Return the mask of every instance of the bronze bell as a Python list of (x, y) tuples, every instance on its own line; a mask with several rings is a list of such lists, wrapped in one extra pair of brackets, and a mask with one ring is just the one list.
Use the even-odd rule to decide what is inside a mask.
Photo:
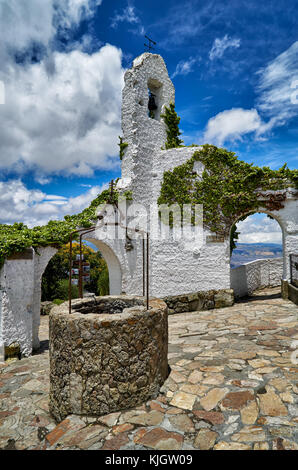
[(149, 97), (148, 107), (149, 111), (153, 111), (157, 109), (157, 106), (155, 102), (155, 95), (150, 92)]

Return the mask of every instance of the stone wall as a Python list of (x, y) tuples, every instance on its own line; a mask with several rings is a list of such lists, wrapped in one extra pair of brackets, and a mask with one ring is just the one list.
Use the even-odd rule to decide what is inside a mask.
[(168, 376), (168, 364), (167, 360), (168, 338), (167, 307), (163, 301), (155, 299), (150, 301), (150, 310), (146, 310), (144, 298), (125, 296), (107, 296), (73, 301), (73, 314), (68, 314), (68, 303), (53, 308), (50, 315), (50, 411), (58, 422), (70, 414), (97, 416), (133, 407), (158, 396), (160, 388)]
[(254, 261), (233, 269), (231, 269), (231, 287), (234, 291), (235, 297), (243, 297), (251, 294), (258, 289), (268, 287), (276, 287), (281, 285), (281, 281), (283, 274), (283, 258), (276, 258), (274, 259), (263, 259)]
[(205, 310), (228, 307), (234, 305), (234, 299), (233, 290), (229, 289), (226, 289), (217, 291), (213, 290), (205, 292), (200, 292), (189, 294), (174, 296), (169, 296), (162, 298), (168, 307), (168, 313), (171, 314), (186, 312)]

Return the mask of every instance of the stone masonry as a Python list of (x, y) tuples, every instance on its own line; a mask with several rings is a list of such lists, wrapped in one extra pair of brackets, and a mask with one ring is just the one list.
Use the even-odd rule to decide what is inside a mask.
[(168, 338), (167, 307), (163, 301), (155, 299), (150, 300), (148, 312), (146, 308), (144, 298), (125, 296), (107, 296), (74, 301), (71, 315), (68, 310), (68, 302), (53, 308), (50, 314), (50, 409), (53, 416), (60, 421), (70, 414), (98, 416), (134, 407), (143, 403), (150, 398), (155, 398), (168, 375), (168, 364), (167, 360)]
[(41, 318), (41, 349), (36, 355), (13, 362), (7, 362), (0, 370), (0, 449), (47, 449), (130, 450), (255, 450), (298, 450), (298, 366), (293, 361), (298, 352), (293, 343), (298, 340), (298, 327), (297, 306), (279, 297), (277, 288), (257, 293), (245, 302), (238, 302), (228, 308), (203, 312), (180, 313), (169, 317), (169, 352), (168, 357), (171, 373), (157, 397), (130, 409), (92, 418), (71, 414), (58, 425), (49, 412), (49, 386), (48, 316)]
[(232, 306), (234, 302), (234, 293), (232, 289), (224, 289), (226, 290), (199, 292), (176, 296), (170, 296), (163, 298), (168, 307), (168, 313), (171, 314), (178, 313), (195, 311), (208, 310), (216, 308), (220, 308)]

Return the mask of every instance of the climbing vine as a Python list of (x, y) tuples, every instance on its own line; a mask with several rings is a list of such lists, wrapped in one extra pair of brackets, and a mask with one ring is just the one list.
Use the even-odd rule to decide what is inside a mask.
[(179, 137), (181, 134), (179, 127), (180, 118), (177, 114), (175, 110), (175, 106), (171, 101), (169, 107), (165, 107), (165, 111), (164, 114), (161, 114), (161, 118), (163, 118), (165, 123), (167, 127), (167, 140), (165, 144), (166, 149), (176, 148), (182, 146), (183, 142)]
[(124, 156), (125, 150), (128, 145), (128, 143), (127, 142), (123, 142), (123, 137), (120, 137), (119, 135), (119, 145), (118, 143), (119, 149), (119, 154), (121, 162)]
[[(298, 170), (291, 170), (285, 165), (278, 170), (273, 170), (268, 167), (258, 167), (239, 160), (234, 153), (221, 148), (206, 144), (194, 153), (191, 159), (170, 171), (165, 171), (158, 204), (179, 204), (181, 208), (185, 204), (203, 204), (204, 214), (204, 225), (212, 231), (225, 236), (229, 234), (230, 227), (242, 216), (261, 207), (272, 210), (281, 209), (285, 195), (273, 192), (291, 187), (298, 188)], [(195, 161), (200, 161), (204, 166), (204, 170), (200, 178), (194, 168)]]
[(28, 248), (32, 247), (38, 250), (38, 247), (53, 246), (58, 248), (68, 242), (71, 233), (79, 228), (90, 228), (96, 221), (96, 212), (98, 205), (106, 203), (113, 204), (117, 203), (120, 198), (125, 198), (130, 201), (132, 197), (131, 191), (127, 191), (121, 194), (115, 188), (114, 191), (105, 190), (100, 194), (91, 202), (90, 206), (78, 214), (64, 217), (64, 220), (58, 221), (50, 221), (46, 226), (38, 226), (30, 229), (22, 223), (16, 223), (12, 225), (6, 225), (0, 224), (0, 267), (2, 266), (6, 258), (14, 254), (23, 252)]

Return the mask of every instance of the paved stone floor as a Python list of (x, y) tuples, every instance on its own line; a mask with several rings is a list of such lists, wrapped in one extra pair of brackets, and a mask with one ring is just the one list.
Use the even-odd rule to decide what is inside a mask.
[(278, 290), (272, 289), (256, 293), (252, 298), (225, 309), (177, 314), (169, 318), (170, 339), (169, 344), (169, 359), (171, 373), (158, 398), (132, 410), (112, 414), (96, 419), (83, 419), (76, 416), (70, 416), (57, 426), (48, 411), (49, 371), (48, 358), (48, 317), (42, 317), (40, 333), (42, 349), (34, 356), (7, 364), (0, 369), (0, 448), (9, 449), (160, 449), (164, 450), (185, 449), (293, 450), (298, 450), (298, 371), (294, 350), (298, 349), (298, 308), (293, 303), (279, 299)]

